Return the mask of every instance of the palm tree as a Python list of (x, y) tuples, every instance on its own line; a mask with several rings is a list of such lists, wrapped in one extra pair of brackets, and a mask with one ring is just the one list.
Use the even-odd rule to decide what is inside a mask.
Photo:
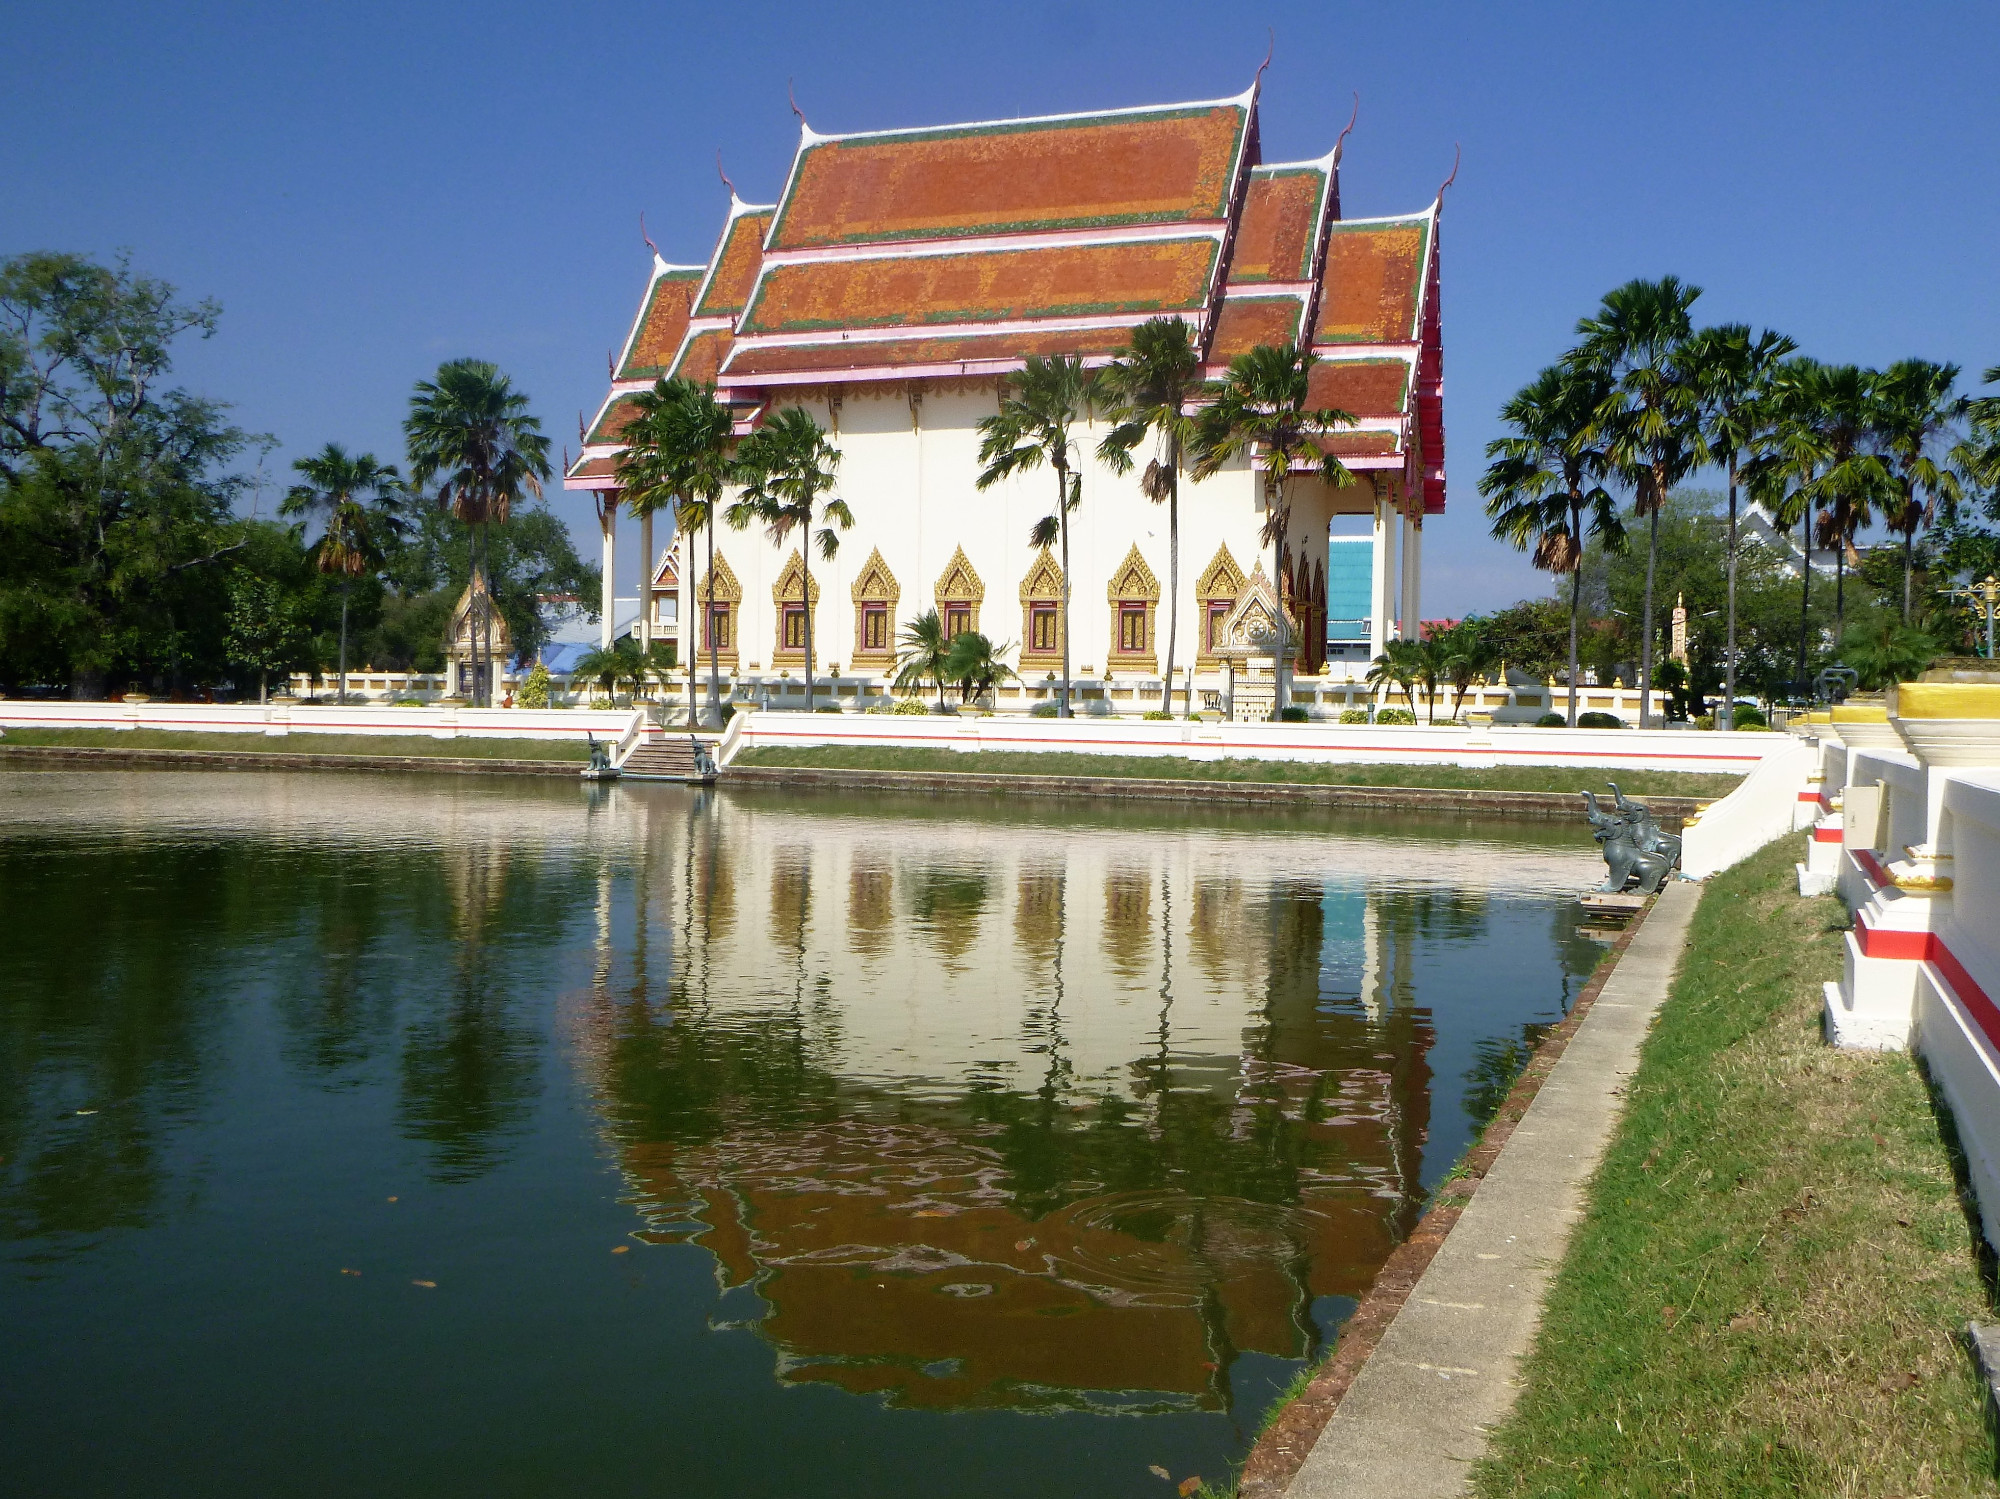
[(1734, 324), (1701, 330), (1695, 337), (1690, 362), (1702, 414), (1704, 441), (1711, 459), (1726, 468), (1728, 503), (1726, 547), (1726, 582), (1727, 606), (1724, 698), (1727, 708), (1715, 717), (1718, 730), (1733, 731), (1737, 664), (1738, 492), (1742, 464), (1756, 447), (1769, 419), (1770, 379), (1779, 362), (1797, 350), (1789, 337), (1767, 330), (1753, 337), (1748, 325)]
[[(493, 522), (504, 523), (524, 492), (541, 495), (541, 481), (550, 475), (549, 441), (528, 409), (528, 400), (493, 363), (461, 358), (441, 365), (434, 380), (418, 382), (403, 426), (409, 451), (412, 484), (420, 489), (438, 479), (438, 502), (473, 530), (473, 573), (485, 573), (487, 530)], [(491, 579), (486, 590), (474, 589), (473, 657), (475, 705), (491, 705)]]
[(1636, 514), (1650, 519), (1640, 661), (1641, 728), (1652, 728), (1651, 685), (1654, 644), (1654, 607), (1659, 515), (1672, 488), (1705, 459), (1698, 393), (1690, 366), (1691, 307), (1702, 291), (1669, 275), (1654, 283), (1636, 279), (1608, 293), (1596, 314), (1578, 321), (1579, 343), (1569, 361), (1608, 377), (1612, 387), (1600, 410), (1599, 424), (1611, 464), (1634, 486)]
[(967, 702), (992, 689), (1001, 681), (1019, 678), (1004, 658), (1014, 647), (1012, 643), (996, 646), (985, 634), (975, 631), (962, 631), (951, 640), (942, 672), (946, 678), (959, 684), (961, 691), (961, 702)]
[[(1953, 462), (1972, 483), (2000, 492), (2000, 395), (1986, 395), (1968, 399), (1965, 412), (1970, 419), (1971, 433), (1952, 450)], [(2000, 384), (2000, 365), (1985, 369), (1983, 382), (1988, 385)]]
[(814, 661), (811, 552), (815, 544), (823, 559), (830, 561), (838, 554), (840, 532), (851, 528), (854, 519), (846, 501), (836, 496), (823, 497), (834, 487), (840, 454), (815, 419), (801, 407), (789, 407), (775, 415), (743, 442), (736, 462), (743, 495), (727, 510), (726, 519), (738, 530), (754, 520), (763, 524), (773, 545), (781, 550), (795, 531), (801, 533), (802, 589), (807, 713), (814, 709)]
[(1234, 359), (1213, 403), (1203, 411), (1199, 424), (1195, 478), (1206, 478), (1236, 457), (1260, 452), (1263, 460), (1265, 515), (1260, 541), (1274, 550), (1273, 584), (1279, 600), (1277, 612), (1278, 652), (1274, 668), (1274, 720), (1286, 707), (1285, 669), (1290, 650), (1283, 598), (1290, 508), (1287, 486), (1294, 470), (1303, 469), (1333, 488), (1351, 485), (1354, 477), (1338, 459), (1322, 447), (1321, 439), (1356, 420), (1351, 414), (1334, 408), (1309, 408), (1311, 372), (1318, 360), (1311, 350), (1289, 342), (1280, 347), (1260, 346)]
[(1964, 495), (1960, 477), (1951, 467), (1938, 461), (1935, 451), (1944, 436), (1965, 412), (1967, 402), (1953, 393), (1960, 370), (1958, 366), (1910, 358), (1891, 365), (1878, 378), (1874, 437), (1885, 461), (1893, 491), (1885, 510), (1888, 529), (1902, 537), (1904, 551), (1902, 624), (1912, 625), (1913, 600), (1914, 542), (1918, 529), (1942, 513), (1949, 520)]
[(1450, 683), (1454, 693), (1450, 717), (1458, 718), (1464, 697), (1478, 678), (1497, 664), (1497, 654), (1489, 639), (1482, 620), (1466, 619), (1423, 642), (1436, 653), (1441, 676)]
[(1141, 489), (1152, 502), (1167, 504), (1169, 528), (1169, 616), (1161, 708), (1170, 713), (1178, 631), (1178, 484), (1184, 456), (1198, 433), (1189, 408), (1202, 391), (1202, 362), (1189, 324), (1181, 318), (1160, 317), (1148, 320), (1133, 331), (1130, 347), (1103, 374), (1114, 429), (1099, 443), (1098, 455), (1116, 474), (1130, 471), (1133, 450), (1150, 435), (1155, 439), (1155, 451), (1141, 478)]
[(1480, 484), (1494, 536), (1532, 553), (1534, 567), (1571, 578), (1567, 720), (1575, 728), (1577, 712), (1581, 570), (1587, 535), (1596, 535), (1609, 551), (1622, 549), (1625, 535), (1613, 497), (1597, 482), (1609, 471), (1609, 458), (1596, 421), (1598, 412), (1611, 393), (1607, 375), (1586, 367), (1561, 364), (1547, 368), (1503, 406), (1501, 416), (1514, 433), (1488, 443), (1489, 466)]
[(1807, 674), (1810, 598), (1813, 506), (1808, 488), (1819, 471), (1824, 449), (1818, 432), (1823, 366), (1808, 356), (1796, 355), (1782, 360), (1771, 373), (1765, 418), (1755, 440), (1755, 452), (1741, 472), (1753, 498), (1770, 512), (1779, 531), (1798, 523), (1801, 533), (1801, 605), (1794, 691), (1802, 690)]
[(1422, 644), (1416, 640), (1399, 640), (1387, 641), (1384, 653), (1371, 662), (1366, 678), (1367, 685), (1378, 688), (1387, 686), (1401, 689), (1409, 703), (1413, 721), (1415, 717), (1414, 689), (1424, 675), (1425, 663), (1421, 660)]
[(316, 548), (319, 570), (340, 575), (341, 614), (338, 657), (338, 702), (345, 706), (350, 593), (353, 580), (382, 561), (386, 545), (407, 529), (400, 507), (404, 491), (395, 465), (383, 465), (371, 454), (349, 455), (340, 444), (328, 442), (319, 453), (295, 461), (293, 466), (308, 482), (293, 487), (280, 505), (281, 514), (323, 518), (323, 531)]
[(1822, 366), (1815, 394), (1815, 410), (1811, 430), (1818, 460), (1818, 472), (1804, 487), (1806, 502), (1818, 509), (1822, 541), (1835, 551), (1836, 580), (1835, 641), (1844, 639), (1844, 573), (1855, 535), (1870, 523), (1876, 503), (1888, 497), (1892, 483), (1884, 458), (1864, 446), (1881, 421), (1877, 374), (1854, 365)]
[[(627, 500), (635, 509), (673, 503), (677, 529), (690, 538), (689, 571), (694, 572), (692, 536), (705, 531), (707, 538), (707, 576), (713, 583), (715, 564), (715, 524), (722, 494), (733, 480), (733, 416), (716, 398), (714, 383), (700, 384), (679, 377), (663, 380), (633, 398), (638, 412), (622, 434), (626, 447), (617, 469)], [(708, 635), (709, 689), (707, 716), (712, 722), (720, 717), (719, 643), (708, 620), (697, 620), (699, 580), (691, 577), (683, 585), (691, 625)], [(695, 726), (696, 645), (692, 646), (687, 661), (690, 729)]]
[(1030, 546), (1039, 549), (1059, 542), (1062, 585), (1060, 594), (1062, 658), (1059, 716), (1071, 717), (1070, 595), (1069, 516), (1081, 503), (1081, 475), (1074, 466), (1079, 455), (1070, 431), (1107, 397), (1100, 372), (1086, 369), (1080, 356), (1027, 357), (1022, 371), (1005, 382), (997, 414), (979, 422), (981, 471), (976, 482), (981, 491), (1006, 478), (1048, 465), (1055, 474), (1057, 505), (1031, 529)]
[(937, 610), (932, 608), (906, 622), (899, 639), (896, 660), (898, 670), (891, 685), (897, 689), (920, 688), (926, 678), (936, 682), (940, 709), (944, 702), (944, 687), (948, 675), (952, 642), (945, 634), (943, 622)]
[(609, 647), (594, 647), (578, 657), (571, 669), (571, 676), (598, 682), (605, 687), (608, 696), (614, 696), (619, 682), (632, 682), (636, 688), (646, 672), (646, 662), (638, 644), (631, 636), (622, 636)]

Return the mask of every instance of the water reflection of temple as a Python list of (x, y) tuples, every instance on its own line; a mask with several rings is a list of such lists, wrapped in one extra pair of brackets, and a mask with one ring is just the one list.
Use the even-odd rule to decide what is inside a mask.
[[(1309, 1357), (1323, 1338), (1323, 1298), (1357, 1295), (1415, 1216), (1430, 1103), (1431, 1013), (1415, 991), (1419, 942), (1478, 939), (1486, 916), (1481, 871), (1464, 844), (1399, 846), (1389, 873), (1381, 840), (1109, 828), (818, 815), (752, 799), (641, 798), (619, 809), (647, 825), (630, 890), (601, 886), (599, 978), (579, 1039), (623, 1173), (655, 1240), (697, 1240), (714, 1254), (724, 1286), (753, 1289), (783, 1375), (930, 1408), (1225, 1407), (1238, 1354)], [(1512, 888), (1535, 880), (1534, 855), (1495, 851), (1492, 871)], [(613, 950), (621, 921), (633, 931), (630, 954)]]

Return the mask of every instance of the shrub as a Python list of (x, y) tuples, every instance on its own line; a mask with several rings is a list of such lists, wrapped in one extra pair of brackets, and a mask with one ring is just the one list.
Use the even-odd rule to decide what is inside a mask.
[(864, 710), (867, 714), (884, 715), (891, 715), (897, 711), (896, 704), (891, 701), (882, 701), (869, 706)]
[(817, 704), (814, 711), (821, 713), (839, 713), (843, 711), (842, 707), (837, 703)]
[(1310, 722), (1310, 714), (1304, 706), (1298, 705), (1288, 705), (1279, 710), (1279, 720), (1283, 722)]
[(1418, 721), (1413, 711), (1407, 709), (1383, 708), (1377, 712), (1375, 723), (1383, 725), (1415, 726)]
[(917, 698), (905, 698), (897, 701), (890, 712), (900, 715), (927, 715), (931, 710), (929, 705)]
[(1539, 716), (1534, 722), (1535, 727), (1567, 727), (1567, 719), (1563, 713), (1550, 711)]
[(1056, 718), (1059, 714), (1059, 703), (1052, 701), (1045, 701), (1034, 704), (1030, 711), (1030, 716), (1041, 718)]
[(1733, 711), (1733, 720), (1735, 728), (1756, 727), (1768, 727), (1768, 718), (1761, 709), (1749, 704), (1737, 704)]
[(1696, 716), (1693, 721), (1696, 728), (1703, 731), (1713, 730), (1715, 722), (1714, 714), (1702, 714)]
[(1147, 711), (1144, 715), (1144, 719), (1148, 721), (1171, 721), (1174, 716), (1171, 712), (1157, 709)]
[(1746, 723), (1738, 725), (1738, 732), (1773, 732), (1768, 723)]
[(538, 661), (521, 683), (516, 694), (516, 701), (521, 708), (543, 709), (549, 706), (551, 687), (551, 677), (545, 665)]
[(1365, 724), (1370, 721), (1368, 711), (1362, 708), (1349, 707), (1340, 712), (1338, 722), (1344, 725)]
[(1623, 720), (1613, 714), (1599, 711), (1587, 711), (1578, 716), (1578, 727), (1598, 729), (1621, 729), (1627, 726)]

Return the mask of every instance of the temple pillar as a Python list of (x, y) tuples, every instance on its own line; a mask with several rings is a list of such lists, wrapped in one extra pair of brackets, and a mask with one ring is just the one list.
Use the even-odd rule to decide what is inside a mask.
[(1391, 622), (1395, 612), (1395, 535), (1392, 524), (1394, 513), (1391, 501), (1378, 490), (1374, 508), (1369, 648), (1370, 660), (1382, 656), (1392, 635)]
[(1406, 513), (1403, 519), (1401, 601), (1400, 618), (1402, 638), (1413, 640), (1421, 638), (1420, 589), (1421, 546), (1422, 531), (1420, 515)]
[(616, 490), (599, 491), (600, 498), (598, 507), (602, 537), (602, 565), (600, 645), (607, 650), (611, 645), (615, 616), (615, 527), (618, 498)]
[(642, 652), (649, 653), (652, 641), (653, 585), (655, 562), (653, 543), (653, 513), (649, 509), (639, 516), (639, 525), (642, 573), (640, 578), (638, 639)]

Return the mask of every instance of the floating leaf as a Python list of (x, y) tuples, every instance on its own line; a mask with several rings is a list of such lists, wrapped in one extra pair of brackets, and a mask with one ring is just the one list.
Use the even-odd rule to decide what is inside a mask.
[(339, 1273), (344, 1276), (358, 1277), (362, 1274), (358, 1270), (342, 1267)]
[(387, 1202), (394, 1203), (399, 1200), (397, 1196), (392, 1195), (387, 1198)]
[(1202, 1487), (1203, 1480), (1198, 1476), (1191, 1476), (1181, 1482), (1178, 1486), (1178, 1493), (1185, 1499), (1194, 1494)]
[(611, 1254), (618, 1255), (629, 1253), (629, 1246), (625, 1245), (620, 1245), (615, 1247), (611, 1250)]
[(424, 1279), (416, 1279), (412, 1281), (413, 1286), (430, 1289), (436, 1288), (436, 1282)]
[(1170, 1472), (1159, 1464), (1149, 1465), (1148, 1471), (1159, 1478), (1166, 1481), (1172, 1481)]

